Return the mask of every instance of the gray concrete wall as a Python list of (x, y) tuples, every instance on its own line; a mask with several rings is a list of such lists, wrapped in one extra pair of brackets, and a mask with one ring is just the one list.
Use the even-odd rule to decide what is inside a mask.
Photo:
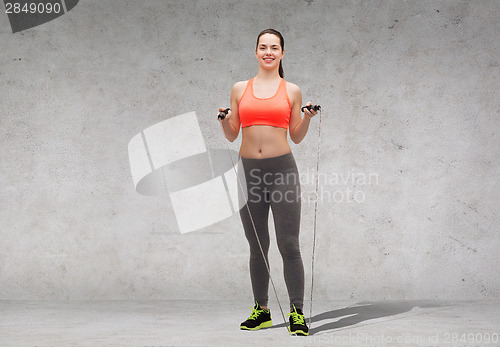
[[(413, 299), (420, 298), (497, 299), (500, 291), (498, 218), (500, 158), (499, 45), (500, 1), (82, 1), (66, 15), (39, 26), (13, 34), (6, 15), (0, 13), (0, 241), (0, 299), (236, 299), (251, 303), (247, 245), (238, 214), (194, 232), (180, 233), (168, 193), (150, 197), (137, 193), (132, 180), (127, 145), (132, 138), (146, 128), (180, 114), (196, 111), (206, 147), (226, 149), (216, 114), (218, 106), (228, 105), (232, 83), (248, 79), (258, 72), (254, 54), (256, 36), (263, 28), (274, 27), (285, 35), (285, 78), (301, 87), (305, 101), (322, 104), (320, 171), (325, 179), (320, 186), (323, 193), (318, 205), (314, 296), (319, 299)], [(300, 172), (306, 175), (302, 187), (309, 197), (314, 190), (319, 117), (314, 118), (305, 140), (297, 145), (290, 142)], [(306, 272), (306, 294), (309, 290), (314, 204), (303, 202), (301, 239)], [(273, 236), (270, 260), (280, 298), (287, 302), (279, 253)], [(229, 146), (238, 151), (241, 137)]]

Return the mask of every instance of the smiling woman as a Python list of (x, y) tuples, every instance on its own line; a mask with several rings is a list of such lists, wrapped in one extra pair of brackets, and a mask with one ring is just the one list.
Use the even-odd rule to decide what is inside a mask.
[[(273, 54), (268, 54), (267, 48), (269, 44), (271, 47), (271, 52), (279, 54), (281, 50), (281, 57), (279, 60), (279, 70), (278, 70), (280, 78), (284, 78), (284, 74), (282, 64), (282, 60), (284, 53), (284, 38), (280, 33), (275, 30), (271, 29), (266, 29), (260, 33), (257, 39), (257, 46), (256, 53), (260, 52), (261, 56), (263, 55), (263, 60), (270, 63), (274, 62), (276, 60), (276, 56)], [(273, 36), (279, 38), (280, 41), (278, 45), (273, 37)], [(261, 38), (266, 34), (270, 34), (270, 36), (267, 36), (261, 40)], [(266, 38), (271, 40), (266, 40)]]
[[(304, 118), (301, 117), (302, 94), (299, 87), (292, 83), (285, 81), (282, 62), (285, 53), (283, 35), (274, 29), (266, 29), (258, 35), (255, 53), (259, 68), (257, 76), (245, 81), (235, 83), (232, 89), (230, 111), (220, 107), (219, 112), (227, 112), (227, 116), (220, 119), (226, 138), (232, 142), (238, 137), (240, 126), (242, 130), (242, 141), (240, 149), (241, 163), (246, 182), (246, 191), (239, 194), (253, 197), (239, 210), (246, 237), (250, 246), (250, 274), (255, 303), (251, 316), (239, 326), (243, 330), (257, 330), (272, 326), (271, 314), (268, 308), (268, 290), (270, 278), (268, 259), (269, 242), (268, 219), (270, 209), (272, 209), (278, 247), (283, 259), (284, 275), (290, 301), (290, 333), (297, 335), (309, 335), (303, 314), (304, 282), (304, 269), (299, 244), (300, 215), (301, 209), (299, 176), (296, 163), (287, 140), (287, 129), (290, 129), (290, 138), (296, 144), (300, 143), (307, 133), (310, 121), (317, 113), (314, 109), (304, 109)], [(265, 180), (269, 176), (287, 177), (285, 180), (273, 181)]]

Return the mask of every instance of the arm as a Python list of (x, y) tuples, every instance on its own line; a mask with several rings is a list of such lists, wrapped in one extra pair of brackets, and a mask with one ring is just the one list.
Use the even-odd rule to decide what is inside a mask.
[[(317, 112), (305, 109), (303, 119), (301, 116), (301, 111), (302, 97), (300, 88), (290, 82), (290, 86), (287, 85), (287, 90), (289, 90), (289, 98), (292, 104), (291, 114), (290, 118), (289, 127), (289, 132), (291, 140), (296, 144), (300, 143), (304, 138), (307, 133), (310, 124), (310, 120)], [(307, 105), (312, 104), (308, 103)]]
[[(224, 120), (220, 120), (226, 137), (228, 141), (233, 142), (238, 136), (241, 124), (240, 122), (238, 108), (239, 100), (241, 97), (242, 91), (240, 90), (246, 86), (245, 82), (238, 82), (233, 85), (230, 100), (231, 108)], [(225, 108), (219, 108), (220, 113)]]

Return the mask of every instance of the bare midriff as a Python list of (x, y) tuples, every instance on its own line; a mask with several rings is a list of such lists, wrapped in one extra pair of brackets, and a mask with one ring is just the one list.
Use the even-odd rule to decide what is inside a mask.
[(260, 159), (274, 157), (286, 154), (292, 152), (287, 140), (287, 129), (283, 128), (265, 125), (253, 125), (242, 128), (242, 142), (240, 148), (239, 155), (244, 158)]

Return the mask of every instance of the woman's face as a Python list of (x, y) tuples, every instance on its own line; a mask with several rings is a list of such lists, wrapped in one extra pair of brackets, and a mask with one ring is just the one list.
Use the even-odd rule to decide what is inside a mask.
[(260, 67), (268, 70), (277, 69), (279, 66), (280, 62), (284, 55), (284, 52), (281, 47), (280, 43), (280, 39), (275, 35), (267, 33), (261, 36), (256, 50), (256, 56)]

